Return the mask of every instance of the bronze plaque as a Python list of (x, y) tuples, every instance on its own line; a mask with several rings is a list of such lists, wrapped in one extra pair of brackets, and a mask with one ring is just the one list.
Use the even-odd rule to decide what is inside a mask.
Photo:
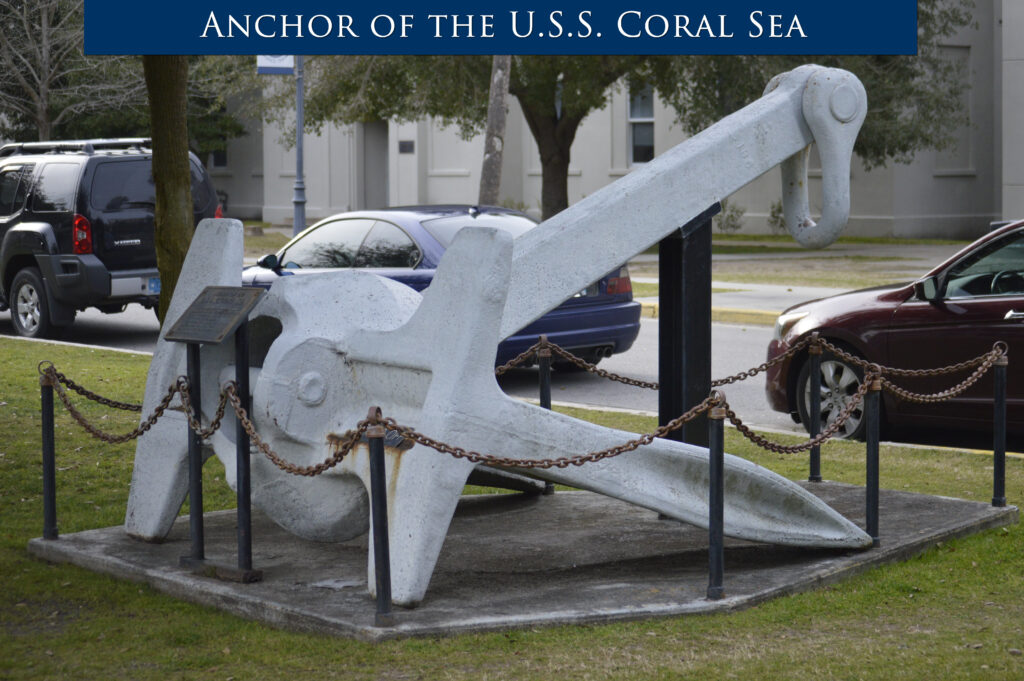
[(174, 324), (165, 336), (166, 340), (179, 342), (194, 343), (219, 344), (245, 321), (251, 311), (266, 293), (263, 288), (219, 286), (210, 286), (205, 288)]

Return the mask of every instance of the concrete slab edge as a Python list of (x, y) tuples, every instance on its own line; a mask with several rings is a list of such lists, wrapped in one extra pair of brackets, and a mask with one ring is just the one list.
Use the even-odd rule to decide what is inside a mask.
[(59, 540), (32, 539), (27, 546), (29, 554), (52, 563), (70, 563), (96, 572), (139, 583), (146, 583), (156, 590), (181, 600), (218, 608), (244, 618), (256, 620), (280, 628), (318, 634), (340, 635), (368, 642), (374, 642), (411, 637), (445, 636), (567, 624), (599, 624), (717, 612), (734, 612), (749, 608), (779, 597), (796, 594), (831, 585), (881, 566), (907, 560), (943, 542), (1019, 522), (1018, 507), (1009, 506), (997, 509), (985, 518), (959, 524), (895, 548), (878, 547), (859, 554), (862, 559), (840, 567), (826, 566), (812, 572), (807, 577), (781, 587), (741, 596), (728, 596), (728, 561), (725, 574), (726, 598), (717, 601), (703, 600), (671, 604), (653, 604), (648, 607), (625, 609), (566, 609), (541, 616), (499, 617), (471, 613), (457, 622), (435, 627), (402, 627), (400, 609), (396, 610), (397, 625), (390, 628), (377, 628), (372, 625), (373, 603), (367, 598), (366, 625), (361, 626), (326, 616), (315, 616), (244, 594), (238, 594), (227, 585), (204, 579), (202, 589), (197, 589), (194, 582), (201, 578), (185, 572), (144, 570), (112, 556), (96, 557), (74, 552), (70, 544)]

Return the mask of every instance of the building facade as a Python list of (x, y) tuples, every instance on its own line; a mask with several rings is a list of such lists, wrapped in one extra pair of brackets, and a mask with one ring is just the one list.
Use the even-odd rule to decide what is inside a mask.
[[(856, 162), (852, 172), (852, 207), (846, 234), (869, 236), (972, 238), (984, 232), (992, 221), (1024, 216), (1024, 127), (1020, 123), (1024, 109), (1024, 3), (1020, 0), (977, 0), (974, 26), (964, 30), (942, 47), (951, 58), (963, 62), (972, 84), (963, 102), (971, 118), (950, 150), (919, 152), (911, 164), (892, 163), (869, 171)], [(304, 165), (307, 223), (344, 210), (428, 203), (476, 203), (483, 152), (482, 136), (464, 141), (455, 130), (423, 120), (410, 123), (379, 122), (342, 126), (325, 126), (321, 134), (304, 137)], [(630, 172), (636, 166), (686, 139), (674, 119), (674, 112), (648, 91), (628, 92), (624, 86), (612, 92), (608, 106), (585, 119), (573, 144), (568, 197), (573, 203)], [(252, 124), (252, 135), (230, 142), (226, 164), (211, 168), (215, 183), (228, 197), (227, 215), (284, 224), (292, 223), (296, 164), (294, 145), (284, 143), (281, 128)], [(536, 146), (514, 98), (510, 98), (505, 140), (501, 191), (502, 203), (540, 215), (541, 169)], [(780, 175), (775, 169), (726, 199), (743, 210), (743, 232), (769, 232), (772, 204), (780, 198)], [(812, 156), (810, 186), (812, 209), (821, 184)]]

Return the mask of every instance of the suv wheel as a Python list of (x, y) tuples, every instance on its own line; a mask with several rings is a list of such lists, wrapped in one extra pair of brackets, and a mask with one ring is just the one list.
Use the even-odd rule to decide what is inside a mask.
[(48, 305), (45, 290), (39, 271), (35, 268), (24, 268), (17, 273), (12, 284), (11, 308), (12, 318), (16, 333), (21, 336), (35, 338), (46, 337), (51, 333), (53, 328), (50, 321)]

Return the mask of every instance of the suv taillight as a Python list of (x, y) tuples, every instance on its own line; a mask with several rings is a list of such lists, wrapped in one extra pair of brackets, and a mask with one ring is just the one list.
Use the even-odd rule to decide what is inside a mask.
[(81, 215), (75, 214), (73, 220), (73, 252), (76, 254), (89, 254), (93, 252), (93, 243), (92, 238), (91, 225), (87, 218)]
[(216, 208), (214, 217), (219, 219), (224, 217), (222, 204), (218, 204)]
[(616, 276), (608, 277), (606, 290), (609, 295), (632, 293), (631, 281), (627, 266), (622, 266)]

